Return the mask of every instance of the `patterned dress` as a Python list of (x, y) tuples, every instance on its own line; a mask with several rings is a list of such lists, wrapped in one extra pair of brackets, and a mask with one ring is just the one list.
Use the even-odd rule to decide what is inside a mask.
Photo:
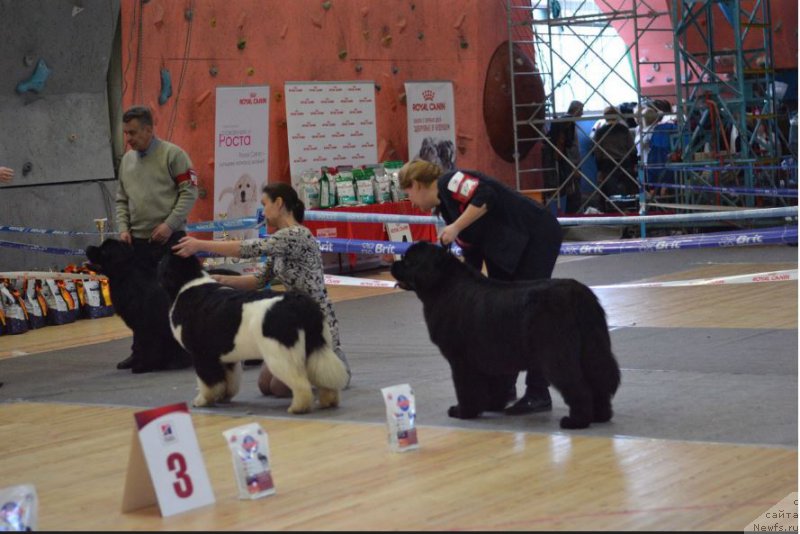
[(242, 241), (240, 252), (242, 258), (266, 256), (266, 266), (256, 276), (261, 286), (274, 279), (280, 281), (286, 288), (305, 291), (317, 301), (325, 315), (330, 329), (335, 353), (344, 362), (350, 375), (350, 367), (340, 345), (338, 322), (325, 286), (322, 259), (318, 243), (308, 228), (299, 224), (278, 230), (266, 239), (254, 239)]

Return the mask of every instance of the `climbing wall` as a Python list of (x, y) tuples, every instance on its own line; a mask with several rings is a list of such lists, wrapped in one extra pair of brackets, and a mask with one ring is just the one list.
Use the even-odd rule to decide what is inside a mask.
[(514, 166), (495, 152), (490, 143), (483, 111), (484, 89), (489, 62), (498, 45), (508, 39), (505, 2), (484, 0), (239, 0), (232, 2), (220, 0), (123, 1), (121, 26), (124, 73), (124, 106), (142, 102), (155, 110), (156, 133), (188, 149), (198, 171), (202, 195), (189, 220), (212, 219), (213, 177), (214, 88), (219, 85), (270, 85), (269, 175), (268, 180), (290, 182), (284, 91), (286, 81), (374, 81), (376, 88), (376, 112), (379, 161), (408, 158), (404, 82), (416, 80), (453, 80), (459, 165), (479, 169), (514, 185)]
[[(0, 5), (0, 33), (2, 40), (0, 65), (0, 165), (13, 167), (17, 174), (11, 184), (0, 186), (0, 225), (67, 230), (94, 230), (93, 218), (109, 217), (109, 197), (115, 190), (107, 78), (119, 13), (119, 2), (106, 0), (49, 1), (45, 0), (1, 0)], [(2, 247), (0, 251), (0, 270), (16, 269), (63, 264), (68, 258)], [(1, 240), (65, 248), (81, 248), (86, 242), (85, 238), (56, 237), (1, 233)], [(102, 184), (83, 183), (97, 180), (109, 182)]]

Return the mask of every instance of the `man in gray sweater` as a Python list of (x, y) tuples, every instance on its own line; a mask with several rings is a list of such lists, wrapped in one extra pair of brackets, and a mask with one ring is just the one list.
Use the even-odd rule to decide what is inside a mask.
[[(164, 255), (171, 252), (167, 241), (175, 241), (185, 235), (187, 217), (198, 197), (197, 178), (190, 159), (183, 149), (154, 135), (152, 114), (147, 107), (133, 106), (123, 113), (123, 133), (132, 150), (127, 151), (122, 158), (119, 170), (119, 181), (116, 199), (116, 222), (120, 240), (132, 244), (137, 260), (152, 271), (152, 275), (155, 279), (157, 264)], [(116, 365), (120, 369), (128, 369), (132, 363), (130, 357)]]

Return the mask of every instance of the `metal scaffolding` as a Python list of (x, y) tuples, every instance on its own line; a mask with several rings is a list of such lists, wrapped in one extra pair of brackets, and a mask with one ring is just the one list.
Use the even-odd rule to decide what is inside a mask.
[[(527, 68), (510, 53), (512, 77), (540, 76), (545, 88), (544, 102), (520, 102), (512, 83), (516, 174), (518, 189), (523, 174), (541, 175), (547, 204), (559, 201), (570, 181), (558, 178), (555, 164), (568, 165), (584, 188), (580, 212), (592, 207), (615, 214), (678, 211), (728, 206), (754, 206), (755, 193), (745, 192), (756, 187), (779, 187), (782, 136), (778, 128), (769, 4), (768, 0), (672, 0), (670, 10), (652, 0), (507, 0), (509, 47), (521, 49), (535, 57), (535, 69)], [(638, 146), (633, 148), (636, 166), (624, 165), (625, 156), (616, 157), (613, 172), (627, 187), (627, 194), (612, 194), (601, 177), (596, 181), (580, 168), (605, 150), (601, 139), (593, 137), (578, 161), (561, 151), (548, 135), (554, 124), (604, 118), (600, 109), (606, 106), (619, 107), (621, 97), (604, 83), (615, 76), (630, 88), (635, 108), (620, 115), (622, 119), (635, 119)], [(657, 71), (665, 64), (640, 55), (640, 40), (650, 32), (664, 32), (659, 41), (674, 49), (674, 89), (668, 85), (667, 95), (641, 94), (642, 68)], [(646, 160), (636, 155), (655, 138), (643, 121), (646, 108), (659, 98), (675, 102), (674, 117), (668, 107), (663, 113), (672, 119), (659, 128), (658, 141), (664, 144), (661, 161), (651, 155)], [(579, 84), (589, 87), (590, 112), (579, 118), (564, 115), (568, 104), (563, 88)], [(621, 55), (609, 56), (599, 44), (606, 30), (632, 34)], [(535, 168), (523, 166), (520, 145), (539, 141), (543, 164)], [(570, 36), (572, 44), (567, 52), (557, 46), (556, 34)], [(630, 66), (633, 74), (631, 82), (617, 72)], [(724, 191), (731, 184), (746, 193)], [(731, 30), (715, 31), (727, 21)], [(586, 64), (591, 66), (592, 74), (586, 74)]]
[[(774, 69), (770, 4), (769, 0), (673, 0), (672, 5), (676, 75), (676, 100), (678, 131), (673, 140), (677, 161), (671, 164), (679, 183), (688, 187), (680, 195), (681, 201), (690, 204), (709, 204), (721, 206), (755, 206), (756, 195), (719, 192), (699, 192), (691, 186), (709, 186), (714, 189), (733, 188), (746, 191), (761, 188), (779, 188), (784, 144), (788, 146), (784, 135), (778, 127), (779, 110)], [(786, 205), (781, 197), (773, 197), (781, 205)]]

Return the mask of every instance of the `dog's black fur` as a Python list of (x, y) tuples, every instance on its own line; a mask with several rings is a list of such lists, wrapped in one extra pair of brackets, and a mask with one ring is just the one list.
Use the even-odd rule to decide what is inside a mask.
[(196, 257), (183, 258), (167, 254), (159, 265), (158, 278), (173, 303), (169, 315), (173, 334), (180, 344), (192, 355), (200, 391), (194, 401), (194, 406), (204, 406), (231, 399), (239, 390), (241, 374), (241, 361), (260, 356), (268, 365), (272, 374), (292, 389), (293, 397), (289, 413), (305, 413), (311, 410), (314, 399), (311, 385), (318, 386), (320, 408), (338, 406), (339, 392), (347, 383), (347, 368), (332, 350), (330, 330), (319, 304), (306, 293), (299, 291), (276, 292), (271, 290), (238, 290), (219, 284), (204, 271)]
[(475, 418), (485, 411), (501, 411), (507, 400), (508, 389), (506, 376), (535, 366), (540, 368), (544, 376), (562, 395), (571, 412), (559, 422), (562, 428), (585, 428), (592, 422), (607, 422), (612, 416), (611, 399), (620, 384), (620, 371), (612, 352), (605, 312), (591, 289), (577, 281), (568, 279), (508, 282), (489, 279), (439, 246), (421, 242), (410, 246), (402, 260), (392, 263), (391, 272), (401, 288), (414, 291), (423, 303), (424, 315), (431, 339), (451, 365), (458, 405), (449, 408), (449, 416), (460, 418)]
[(142, 265), (135, 257), (133, 247), (120, 240), (108, 238), (99, 246), (87, 246), (86, 253), (91, 269), (108, 277), (114, 310), (133, 332), (133, 340), (131, 370), (134, 374), (169, 369), (181, 369), (191, 366), (191, 358), (174, 339), (170, 329), (168, 316), (170, 300), (167, 294), (153, 275), (152, 270)]

